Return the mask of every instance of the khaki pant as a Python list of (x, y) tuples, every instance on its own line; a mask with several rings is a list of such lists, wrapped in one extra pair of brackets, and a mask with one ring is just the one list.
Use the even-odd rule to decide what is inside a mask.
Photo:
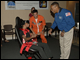
[(66, 32), (65, 32), (63, 37), (61, 37), (61, 30), (60, 33), (59, 38), (60, 40), (59, 39), (60, 45), (61, 54), (60, 57), (61, 55), (60, 59), (68, 59), (70, 54), (71, 47), (73, 38), (73, 27), (70, 31)]

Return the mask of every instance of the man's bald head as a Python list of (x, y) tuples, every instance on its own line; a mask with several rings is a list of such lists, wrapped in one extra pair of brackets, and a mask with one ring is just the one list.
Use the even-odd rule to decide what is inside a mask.
[(59, 3), (58, 2), (54, 2), (50, 5), (55, 7), (58, 6), (59, 8)]
[(53, 2), (51, 5), (51, 10), (53, 13), (57, 13), (59, 9), (59, 3), (57, 2)]

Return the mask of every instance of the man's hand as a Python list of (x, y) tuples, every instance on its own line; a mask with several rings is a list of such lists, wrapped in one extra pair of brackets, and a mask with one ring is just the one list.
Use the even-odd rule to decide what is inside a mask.
[(64, 35), (64, 32), (61, 32), (61, 37), (65, 36)]
[(30, 37), (34, 38), (38, 35), (34, 34)]
[(35, 32), (32, 33), (35, 34)]
[(44, 35), (44, 31), (43, 29), (41, 33)]
[(31, 29), (33, 28), (30, 28), (33, 34), (35, 34), (35, 32)]
[(34, 33), (30, 33), (31, 37), (33, 34)]
[(37, 35), (40, 35), (42, 33), (38, 32)]
[(38, 32), (37, 35), (44, 34), (44, 31), (40, 31), (42, 32)]
[(48, 32), (51, 36), (51, 34), (52, 30), (51, 28)]

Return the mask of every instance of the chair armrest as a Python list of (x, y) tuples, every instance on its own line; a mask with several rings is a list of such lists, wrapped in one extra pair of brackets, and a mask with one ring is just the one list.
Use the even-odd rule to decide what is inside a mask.
[(5, 34), (5, 29), (0, 29), (3, 30), (4, 36)]
[(48, 26), (47, 28), (46, 24), (44, 30), (48, 30)]
[(11, 29), (13, 33), (13, 29), (16, 29), (14, 28)]
[(0, 29), (3, 30), (5, 29)]
[(45, 28), (47, 28), (49, 27), (45, 25)]
[(4, 29), (0, 29), (3, 30), (4, 32)]
[(14, 27), (13, 29), (15, 29)]
[(12, 28), (11, 30), (15, 29), (16, 28)]
[(13, 31), (13, 29), (16, 29), (14, 28), (10, 29)]

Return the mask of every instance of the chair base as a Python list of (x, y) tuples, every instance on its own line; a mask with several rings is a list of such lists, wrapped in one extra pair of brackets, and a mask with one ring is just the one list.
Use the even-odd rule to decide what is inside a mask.
[(28, 59), (32, 59), (32, 57), (28, 57)]

